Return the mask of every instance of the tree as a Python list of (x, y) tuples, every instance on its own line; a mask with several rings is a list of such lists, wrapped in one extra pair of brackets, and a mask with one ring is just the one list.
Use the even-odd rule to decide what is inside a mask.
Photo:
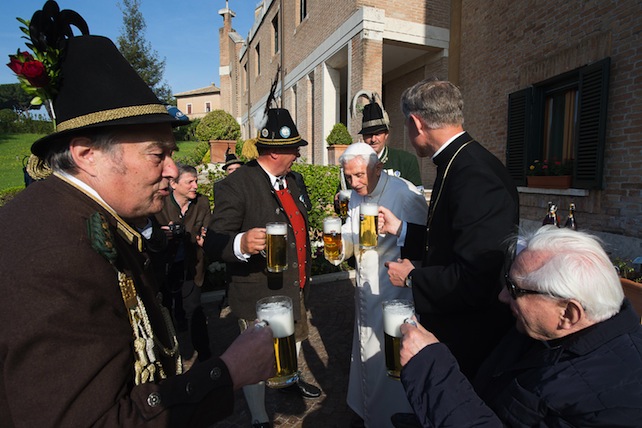
[(0, 109), (11, 109), (18, 112), (25, 117), (29, 109), (39, 109), (40, 106), (34, 106), (30, 104), (32, 97), (27, 94), (21, 87), (19, 83), (13, 84), (0, 84)]
[(118, 46), (121, 53), (130, 63), (142, 78), (151, 88), (161, 101), (171, 103), (173, 97), (170, 88), (163, 80), (163, 75), (165, 68), (165, 59), (160, 59), (157, 52), (153, 50), (150, 43), (145, 38), (146, 23), (140, 9), (140, 0), (123, 0), (118, 5), (123, 15), (123, 26), (121, 29), (121, 34), (117, 39)]

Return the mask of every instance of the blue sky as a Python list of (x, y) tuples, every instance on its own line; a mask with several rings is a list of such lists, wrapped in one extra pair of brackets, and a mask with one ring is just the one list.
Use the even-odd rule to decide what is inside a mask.
[[(142, 12), (147, 26), (145, 36), (160, 58), (165, 58), (166, 64), (164, 78), (174, 93), (205, 87), (212, 83), (218, 86), (220, 82), (218, 71), (219, 66), (218, 30), (224, 23), (217, 11), (225, 7), (225, 0), (189, 0), (180, 2), (173, 0), (140, 0)], [(0, 66), (0, 84), (17, 83), (17, 78), (5, 64), (9, 63), (8, 54), (15, 54), (16, 49), (27, 50), (16, 17), (30, 19), (33, 13), (44, 5), (45, 0), (5, 0), (2, 5), (2, 11), (0, 17), (0, 54), (3, 61)], [(91, 34), (105, 36), (116, 42), (122, 28), (122, 13), (119, 7), (121, 0), (56, 0), (61, 9), (72, 9), (79, 13), (87, 23)], [(259, 0), (229, 0), (229, 7), (237, 14), (232, 23), (234, 29), (245, 39), (253, 23), (254, 9)]]

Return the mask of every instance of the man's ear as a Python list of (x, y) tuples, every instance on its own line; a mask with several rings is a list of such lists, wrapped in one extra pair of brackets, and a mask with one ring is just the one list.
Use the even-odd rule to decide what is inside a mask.
[(426, 129), (426, 127), (424, 123), (420, 117), (414, 114), (410, 114), (409, 118), (412, 122), (419, 133), (424, 133)]
[(573, 299), (569, 299), (571, 300), (566, 301), (566, 305), (561, 308), (562, 314), (561, 312), (560, 320), (558, 324), (560, 329), (569, 330), (576, 326), (582, 321), (586, 321), (586, 315), (582, 306), (579, 302)]
[(83, 171), (91, 176), (95, 175), (96, 159), (96, 152), (90, 139), (85, 137), (74, 137), (70, 142), (69, 150), (72, 157), (79, 170)]

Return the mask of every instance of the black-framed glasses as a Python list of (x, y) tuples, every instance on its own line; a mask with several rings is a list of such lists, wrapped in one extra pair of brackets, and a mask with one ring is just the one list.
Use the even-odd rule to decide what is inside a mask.
[(517, 297), (528, 294), (533, 294), (548, 295), (548, 293), (536, 290), (526, 289), (521, 288), (516, 285), (510, 278), (508, 272), (505, 275), (505, 283), (506, 287), (509, 292), (513, 300), (517, 299)]

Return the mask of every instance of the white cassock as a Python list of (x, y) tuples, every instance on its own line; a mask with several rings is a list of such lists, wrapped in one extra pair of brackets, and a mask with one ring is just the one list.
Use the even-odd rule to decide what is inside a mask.
[(393, 286), (389, 280), (385, 261), (396, 261), (401, 255), (397, 237), (392, 235), (379, 236), (377, 249), (361, 250), (359, 246), (359, 205), (364, 201), (389, 208), (398, 219), (418, 224), (425, 224), (428, 207), (424, 197), (413, 184), (405, 180), (382, 173), (373, 194), (362, 196), (353, 191), (350, 199), (348, 217), (342, 228), (342, 241), (345, 259), (355, 254), (356, 262), (355, 322), (347, 402), (350, 407), (364, 419), (366, 427), (384, 427), (391, 426), (390, 415), (400, 412), (413, 412), (408, 402), (401, 382), (387, 376), (385, 362), (382, 302), (391, 299), (413, 299), (411, 289)]

